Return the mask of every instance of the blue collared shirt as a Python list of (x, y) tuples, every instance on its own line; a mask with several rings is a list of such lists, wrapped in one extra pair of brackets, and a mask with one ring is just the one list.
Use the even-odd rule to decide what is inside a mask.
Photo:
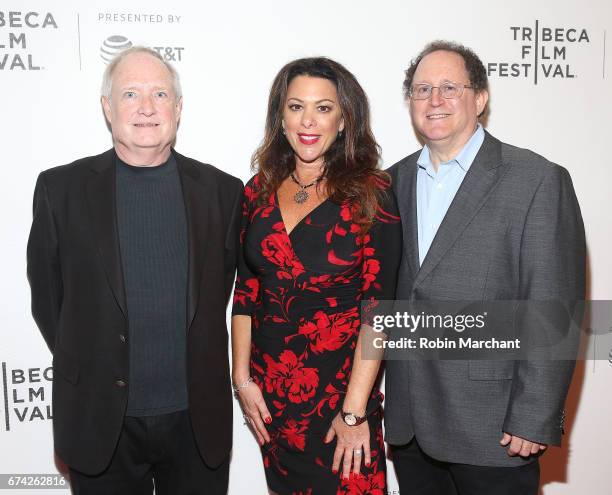
[(450, 205), (484, 140), (485, 134), (482, 126), (478, 123), (478, 128), (456, 157), (450, 161), (439, 164), (437, 174), (430, 158), (430, 153), (428, 147), (424, 146), (417, 161), (418, 166), (417, 177), (417, 210), (419, 261), (421, 266)]

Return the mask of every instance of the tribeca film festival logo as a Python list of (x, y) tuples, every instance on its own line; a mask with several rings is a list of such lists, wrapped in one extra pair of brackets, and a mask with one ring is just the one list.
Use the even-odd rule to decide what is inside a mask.
[(2, 388), (0, 392), (3, 399), (1, 405), (4, 429), (9, 432), (16, 424), (38, 421), (44, 421), (52, 419), (51, 397), (51, 390), (53, 378), (53, 372), (52, 367), (10, 368), (6, 362), (1, 362), (1, 371)]
[(534, 26), (510, 26), (509, 30), (513, 41), (519, 45), (520, 51), (520, 60), (509, 62), (488, 62), (487, 67), (488, 76), (520, 78), (531, 78), (537, 86), (538, 78), (553, 79), (571, 79), (577, 76), (572, 70), (572, 66), (568, 58), (568, 48), (570, 52), (577, 46), (590, 43), (589, 33), (585, 28), (573, 27), (559, 27), (541, 26), (537, 19)]
[(39, 65), (35, 56), (28, 47), (28, 40), (26, 34), (29, 30), (38, 29), (57, 29), (58, 27), (53, 15), (48, 12), (40, 12), (4, 11), (0, 10), (0, 70), (20, 70), (37, 71), (45, 68)]
[[(133, 46), (133, 43), (126, 37), (122, 35), (111, 35), (102, 44), (100, 48), (100, 55), (103, 61), (107, 64), (119, 53), (124, 50)], [(185, 48), (183, 47), (150, 46), (150, 48), (156, 51), (168, 62), (181, 62)]]

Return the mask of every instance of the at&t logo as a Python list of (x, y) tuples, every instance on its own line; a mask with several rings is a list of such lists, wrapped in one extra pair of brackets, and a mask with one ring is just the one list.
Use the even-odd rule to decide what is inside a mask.
[(108, 37), (103, 43), (100, 48), (100, 55), (104, 62), (108, 63), (120, 52), (132, 46), (132, 42), (127, 38), (123, 36), (119, 35), (114, 35)]
[[(133, 43), (126, 37), (122, 35), (111, 35), (102, 44), (100, 48), (100, 56), (105, 63), (107, 64), (120, 52), (133, 46)], [(150, 48), (156, 51), (168, 62), (181, 62), (185, 48), (181, 47), (154, 46), (150, 46)]]

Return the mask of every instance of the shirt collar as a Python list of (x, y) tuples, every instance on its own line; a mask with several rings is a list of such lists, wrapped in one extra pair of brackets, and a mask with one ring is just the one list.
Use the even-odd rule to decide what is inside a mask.
[[(479, 123), (475, 132), (457, 155), (455, 158), (441, 164), (442, 165), (450, 165), (457, 163), (463, 171), (467, 172), (472, 164), (484, 140), (485, 136), (484, 130), (481, 124)], [(417, 165), (421, 168), (428, 172), (433, 171), (433, 165), (431, 162), (429, 148), (425, 144), (417, 160)]]

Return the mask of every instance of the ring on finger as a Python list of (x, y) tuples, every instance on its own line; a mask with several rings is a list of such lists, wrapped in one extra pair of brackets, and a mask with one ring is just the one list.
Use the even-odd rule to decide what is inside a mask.
[(362, 454), (362, 450), (360, 449), (356, 449), (352, 451), (355, 456), (361, 456)]

